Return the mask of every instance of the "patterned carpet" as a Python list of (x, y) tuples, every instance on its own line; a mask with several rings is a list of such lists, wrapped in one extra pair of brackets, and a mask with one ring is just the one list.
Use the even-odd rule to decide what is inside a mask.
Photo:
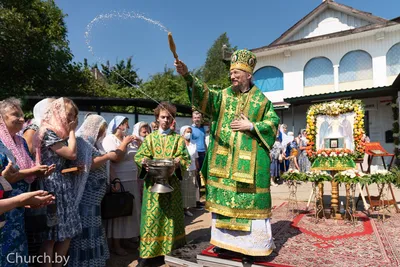
[[(276, 250), (270, 256), (263, 258), (257, 258), (256, 264), (267, 266), (305, 266), (309, 267), (316, 266), (340, 267), (377, 266), (400, 266), (400, 215), (392, 211), (384, 222), (377, 220), (375, 215), (370, 218), (360, 212), (357, 224), (354, 226), (343, 221), (329, 220), (320, 220), (316, 225), (314, 217), (309, 214), (302, 214), (298, 215), (292, 219), (291, 215), (287, 211), (287, 206), (285, 203), (273, 210), (272, 230), (275, 240)], [(212, 252), (213, 245), (204, 250), (201, 254), (209, 256), (216, 257), (217, 255)]]

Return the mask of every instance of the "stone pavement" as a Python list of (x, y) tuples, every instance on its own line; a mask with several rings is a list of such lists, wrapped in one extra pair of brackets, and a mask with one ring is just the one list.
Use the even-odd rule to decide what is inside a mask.
[[(210, 230), (211, 216), (209, 212), (192, 209), (191, 212), (195, 215), (192, 217), (185, 217), (185, 227), (187, 238), (187, 242), (190, 243), (197, 239), (209, 240), (210, 236)], [(124, 257), (118, 256), (112, 253), (109, 261), (107, 265), (108, 267), (127, 266), (132, 267), (136, 266), (137, 262), (138, 253), (136, 249), (128, 249), (129, 255)], [(278, 206), (284, 202), (286, 202), (288, 197), (288, 189), (286, 185), (282, 184), (276, 187), (271, 185), (272, 205), (274, 206)], [(297, 195), (297, 200), (305, 202), (308, 200), (312, 188), (311, 183), (304, 183), (298, 186)], [(324, 182), (324, 200), (326, 204), (330, 202), (331, 186), (329, 182)], [(343, 184), (339, 189), (340, 200), (345, 204), (345, 188)], [(400, 203), (400, 189), (393, 187), (397, 203)], [(371, 195), (377, 195), (378, 190), (376, 185), (369, 186)], [(359, 211), (363, 207), (362, 203), (359, 203), (358, 207)], [(356, 193), (356, 197), (358, 197), (359, 191), (357, 187)], [(366, 196), (365, 188), (364, 190), (365, 196)]]

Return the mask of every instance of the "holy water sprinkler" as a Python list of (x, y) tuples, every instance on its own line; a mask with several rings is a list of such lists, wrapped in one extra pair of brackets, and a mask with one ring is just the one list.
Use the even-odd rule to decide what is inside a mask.
[(178, 60), (178, 56), (176, 52), (176, 46), (174, 42), (173, 37), (171, 32), (168, 32), (168, 40), (171, 52), (172, 52), (175, 59)]

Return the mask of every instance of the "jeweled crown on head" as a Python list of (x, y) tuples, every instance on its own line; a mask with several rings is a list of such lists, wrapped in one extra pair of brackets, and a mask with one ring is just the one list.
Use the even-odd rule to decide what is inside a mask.
[(245, 71), (252, 74), (256, 65), (257, 61), (256, 56), (250, 51), (246, 49), (241, 49), (243, 50), (238, 50), (233, 53), (231, 59), (231, 63), (230, 70), (237, 69), (244, 71)]

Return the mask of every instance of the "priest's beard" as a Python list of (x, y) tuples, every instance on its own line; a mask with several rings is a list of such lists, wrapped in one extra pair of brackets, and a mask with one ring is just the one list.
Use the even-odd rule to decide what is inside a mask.
[(238, 85), (232, 85), (232, 89), (236, 92), (243, 92), (247, 90), (248, 89), (248, 85), (242, 83), (238, 83)]

